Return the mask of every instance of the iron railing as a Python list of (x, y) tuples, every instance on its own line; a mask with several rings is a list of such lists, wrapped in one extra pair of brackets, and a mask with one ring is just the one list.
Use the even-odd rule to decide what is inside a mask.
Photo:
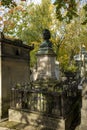
[(11, 108), (22, 110), (36, 112), (40, 112), (40, 113), (49, 115), (57, 117), (55, 116), (61, 116), (65, 117), (67, 114), (72, 108), (72, 107), (78, 99), (79, 96), (78, 95), (77, 85), (75, 84), (69, 85), (71, 84), (67, 85), (66, 85), (62, 87), (62, 91), (58, 91), (54, 90), (55, 91), (50, 91), (42, 89), (36, 89), (32, 87), (28, 86), (27, 85), (27, 89), (26, 86), (23, 86), (19, 88), (13, 87), (11, 90)]
[(27, 111), (30, 111), (39, 112), (43, 114), (47, 114), (50, 115), (50, 113), (53, 117), (54, 115), (56, 116), (60, 116), (62, 115), (61, 104), (61, 95), (59, 94), (54, 93), (50, 93), (38, 90), (30, 90), (14, 89), (14, 87), (11, 91), (11, 108), (20, 109)]

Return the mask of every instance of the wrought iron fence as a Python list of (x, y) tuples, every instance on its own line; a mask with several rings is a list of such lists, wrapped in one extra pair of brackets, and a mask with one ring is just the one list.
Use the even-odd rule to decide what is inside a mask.
[(11, 90), (11, 108), (22, 110), (34, 112), (39, 112), (43, 114), (46, 114), (50, 116), (54, 116), (56, 117), (61, 116), (65, 117), (70, 111), (73, 107), (74, 104), (78, 101), (79, 97), (82, 97), (77, 94), (79, 94), (78, 91), (77, 87), (78, 87), (76, 83), (74, 82), (71, 84), (63, 84), (62, 88), (62, 91), (60, 91), (61, 89), (57, 90), (58, 87), (51, 91), (50, 92), (47, 90), (42, 89), (38, 88), (38, 89), (33, 86), (34, 85), (28, 85), (27, 88), (25, 84), (24, 86), (18, 88), (14, 87)]
[(62, 115), (61, 104), (61, 95), (56, 93), (51, 93), (50, 91), (50, 93), (38, 90), (30, 90), (16, 89), (12, 88), (11, 93), (11, 108), (17, 109), (21, 110), (20, 109), (27, 111), (39, 112), (43, 114), (47, 114), (53, 116), (60, 116)]

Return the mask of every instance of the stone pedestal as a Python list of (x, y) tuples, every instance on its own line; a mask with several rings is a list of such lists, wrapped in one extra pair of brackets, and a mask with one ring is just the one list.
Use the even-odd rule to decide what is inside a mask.
[(49, 40), (51, 36), (50, 31), (47, 29), (46, 28), (43, 32), (43, 40), (45, 41), (42, 42), (36, 55), (37, 57), (37, 80), (47, 80), (48, 81), (53, 80), (57, 80), (55, 72), (55, 59), (56, 55), (53, 50), (51, 41)]
[(45, 48), (47, 49), (42, 49), (37, 52), (37, 71), (38, 75), (37, 73), (37, 79), (40, 80), (44, 79), (45, 80), (50, 80), (50, 79), (54, 80), (58, 79), (56, 78), (55, 69), (55, 58), (56, 56), (52, 49), (53, 48)]
[(34, 125), (32, 126), (37, 127), (38, 130), (49, 130), (47, 129), (54, 130), (65, 130), (65, 119), (61, 118), (54, 118), (45, 116), (40, 113), (29, 113), (22, 111), (15, 110), (11, 109), (9, 109), (9, 121), (13, 121), (16, 122), (14, 121), (21, 123), (23, 123), (29, 125)]

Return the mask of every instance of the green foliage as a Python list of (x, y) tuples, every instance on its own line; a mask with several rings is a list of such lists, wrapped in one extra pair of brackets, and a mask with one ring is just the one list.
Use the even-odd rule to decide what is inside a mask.
[(52, 24), (52, 18), (51, 16), (52, 12), (51, 8), (51, 4), (50, 0), (45, 0), (39, 5), (29, 4), (28, 6), (24, 5), (23, 4), (23, 3), (13, 8), (10, 8), (9, 12), (5, 15), (6, 22), (5, 20), (4, 25), (5, 25), (4, 28), (4, 33), (8, 36), (10, 36), (14, 38), (15, 37), (22, 40), (23, 41), (27, 44), (29, 45), (33, 43), (34, 45), (35, 43), (35, 49), (31, 54), (32, 58), (31, 59), (31, 67), (35, 62), (36, 60), (34, 55), (35, 55), (36, 52), (39, 45), (42, 41), (42, 31), (44, 28), (48, 28), (49, 29)]
[(30, 15), (28, 20), (30, 24), (31, 25), (24, 29), (24, 30), (22, 34), (23, 37), (25, 37), (25, 35), (27, 36), (31, 36), (30, 37), (29, 41), (32, 42), (36, 41), (37, 42), (41, 42), (42, 38), (42, 30), (45, 28), (49, 28), (50, 27), (52, 18), (51, 17), (51, 13), (49, 9), (50, 7), (50, 0), (47, 1), (45, 0), (40, 4), (42, 5), (35, 5), (31, 7), (33, 8), (29, 9), (30, 14), (29, 12), (29, 16)]
[(32, 50), (30, 54), (31, 60), (30, 65), (31, 67), (35, 66), (37, 58), (36, 59), (36, 54), (38, 50), (38, 45), (35, 45), (35, 49), (33, 51)]
[(73, 64), (69, 66), (64, 70), (67, 72), (73, 72), (73, 73), (77, 71), (78, 67)]
[(12, 6), (16, 6), (16, 3), (11, 0), (1, 0), (2, 5), (8, 7), (11, 5)]
[[(79, 16), (78, 9), (80, 6), (80, 2), (84, 0), (55, 0), (54, 4), (56, 7), (56, 15), (58, 20), (63, 21), (63, 20), (67, 22), (68, 23), (72, 22), (71, 21), (74, 17), (78, 17)], [(7, 6), (11, 5), (13, 6), (17, 5), (13, 2), (11, 1), (13, 0), (1, 0), (2, 4), (2, 5)], [(84, 9), (86, 13), (85, 14), (85, 18), (83, 24), (82, 22), (83, 25), (87, 23), (87, 1), (83, 8)], [(44, 3), (44, 1), (45, 1), (45, 6), (47, 4), (48, 1), (42, 0), (42, 3)], [(44, 8), (43, 13), (45, 11), (45, 7), (44, 5)], [(43, 14), (44, 16), (44, 13)]]
[[(39, 5), (37, 5), (31, 4), (27, 6), (23, 5), (22, 4), (12, 8), (10, 8), (9, 12), (6, 14), (5, 19), (6, 19), (4, 29), (4, 33), (9, 36), (16, 37), (20, 39), (29, 45), (33, 43), (35, 46), (35, 48), (33, 52), (32, 50), (31, 57), (31, 66), (33, 66), (36, 61), (35, 54), (37, 52), (39, 45), (42, 41), (42, 30), (45, 28), (49, 29), (51, 32), (52, 36), (51, 41), (52, 39), (54, 49), (57, 55), (56, 59), (59, 60), (62, 70), (66, 70), (69, 65), (74, 65), (73, 60), (73, 56), (79, 52), (81, 44), (85, 44), (86, 48), (87, 46), (87, 29), (86, 31), (87, 25), (81, 25), (82, 21), (83, 23), (85, 13), (84, 12), (83, 10), (79, 11), (79, 17), (74, 17), (74, 15), (69, 19), (72, 21), (70, 22), (68, 19), (68, 15), (70, 18), (70, 13), (69, 15), (70, 12), (72, 16), (72, 12), (73, 8), (76, 14), (76, 9), (73, 7), (72, 6), (70, 11), (70, 8), (64, 3), (65, 1), (58, 0), (58, 8), (61, 9), (62, 7), (66, 10), (63, 18), (63, 16), (62, 15), (63, 21), (60, 22), (56, 17), (55, 6), (51, 4), (50, 0), (45, 0)], [(71, 23), (68, 24), (66, 24), (66, 21)], [(64, 19), (67, 19), (65, 22)], [(72, 5), (74, 1), (72, 1)], [(67, 0), (66, 0), (67, 2), (69, 1)], [(86, 8), (85, 6), (84, 9)], [(73, 20), (71, 20), (72, 19), (73, 17)]]
[(15, 37), (15, 36), (24, 41), (28, 44), (31, 44), (33, 42), (41, 42), (42, 29), (43, 30), (45, 28), (49, 28), (51, 24), (51, 21), (52, 17), (51, 19), (50, 4), (50, 0), (46, 1), (43, 1), (41, 5), (37, 5), (31, 4), (28, 6), (22, 5), (16, 6), (18, 7), (11, 8), (11, 10), (7, 13), (5, 17), (6, 21), (5, 28), (4, 26), (4, 31), (5, 33)]
[[(70, 20), (74, 19), (72, 18), (78, 16), (77, 14), (77, 10), (76, 5), (77, 5), (76, 0), (56, 0), (54, 4), (56, 5), (56, 10), (57, 18), (61, 21), (65, 19), (67, 23), (70, 23)], [(63, 16), (63, 14), (64, 14), (64, 15)]]
[(8, 5), (6, 6), (10, 5), (11, 2), (12, 4), (12, 0), (1, 0), (3, 6), (4, 5)]
[[(61, 69), (62, 72), (76, 72), (78, 68), (75, 64), (75, 62), (73, 58), (70, 62), (70, 58), (69, 54), (66, 54), (66, 52), (64, 52), (62, 53), (61, 53), (59, 58)], [(63, 51), (63, 49), (61, 50)], [(68, 49), (69, 49), (69, 48), (68, 47)]]
[[(54, 6), (55, 4), (56, 8), (56, 15), (59, 20), (62, 21), (64, 20), (65, 21), (68, 23), (72, 22), (71, 21), (74, 17), (78, 17), (79, 15), (78, 9), (79, 11), (81, 7), (82, 9), (82, 2), (81, 4), (79, 3), (83, 0), (77, 0), (79, 1), (73, 0), (55, 0)], [(85, 14), (85, 19), (83, 23), (84, 24), (86, 24), (87, 22), (87, 1), (85, 5), (83, 8), (84, 9), (86, 13)]]
[(69, 59), (68, 55), (66, 55), (65, 53), (63, 54), (59, 57), (59, 59), (62, 72), (64, 72), (69, 64), (68, 61), (69, 63)]
[(83, 7), (85, 11), (85, 18), (82, 24), (85, 25), (87, 22), (87, 4)]

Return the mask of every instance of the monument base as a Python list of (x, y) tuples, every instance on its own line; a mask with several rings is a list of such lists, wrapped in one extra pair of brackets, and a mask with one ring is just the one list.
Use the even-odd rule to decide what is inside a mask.
[(62, 117), (58, 118), (53, 118), (46, 116), (45, 116), (40, 113), (31, 112), (27, 112), (11, 109), (9, 109), (9, 121), (12, 121), (22, 123), (29, 125), (32, 125), (38, 128), (38, 130), (44, 130), (48, 129), (53, 130), (65, 130), (65, 119), (60, 118)]
[[(25, 126), (33, 126), (33, 127), (38, 129), (36, 130), (77, 130), (77, 127), (73, 126), (72, 127), (73, 112), (70, 112), (67, 116), (66, 118), (60, 117), (62, 116), (56, 117), (51, 117), (47, 115), (41, 114), (43, 113), (35, 112), (27, 111), (27, 112), (23, 110), (9, 109), (9, 121), (17, 122), (19, 123), (23, 123), (27, 125)], [(86, 130), (85, 128), (84, 130)]]

